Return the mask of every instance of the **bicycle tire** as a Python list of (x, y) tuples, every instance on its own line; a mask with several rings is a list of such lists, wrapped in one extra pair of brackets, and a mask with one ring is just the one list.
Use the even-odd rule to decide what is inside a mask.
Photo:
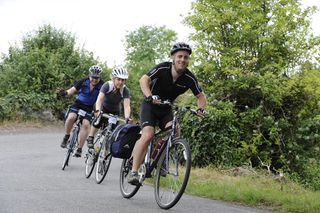
[(67, 151), (63, 161), (62, 168), (63, 171), (67, 165), (68, 167), (69, 165), (69, 164), (71, 153), (73, 153), (73, 152), (75, 148), (75, 144), (76, 146), (78, 136), (79, 128), (74, 128), (72, 131), (71, 138), (69, 139), (69, 143), (66, 144), (68, 144), (67, 147)]
[(105, 137), (98, 157), (96, 169), (96, 177), (95, 175), (96, 183), (98, 184), (102, 183), (102, 182), (105, 178), (111, 163), (112, 157), (111, 153), (110, 152), (109, 143), (108, 145), (106, 138), (108, 137)]
[[(89, 149), (88, 152), (86, 155), (85, 166), (86, 164), (85, 169), (85, 177), (88, 178), (90, 177), (95, 167), (96, 161), (95, 153), (89, 153)], [(94, 152), (96, 151), (91, 151)]]
[(165, 164), (166, 148), (163, 152), (157, 164), (157, 168), (156, 172), (154, 192), (156, 201), (159, 207), (163, 209), (170, 209), (179, 201), (183, 194), (187, 185), (190, 173), (191, 167), (191, 151), (188, 143), (183, 139), (175, 139), (172, 143), (171, 147), (169, 148), (169, 152), (168, 167), (163, 165), (164, 162)]
[(128, 183), (128, 179), (130, 175), (132, 168), (132, 158), (128, 159), (123, 159), (122, 164), (120, 170), (120, 189), (121, 193), (124, 198), (130, 198), (134, 196), (138, 191), (140, 187), (141, 186), (138, 186), (132, 185)]
[[(85, 164), (86, 164), (85, 169), (85, 177), (88, 178), (90, 177), (93, 172), (94, 169), (100, 152), (100, 148), (97, 150), (99, 150), (98, 153), (95, 149), (95, 148), (90, 149), (93, 151), (89, 152), (89, 148), (86, 155), (86, 159)], [(101, 143), (101, 135), (100, 135), (95, 138), (94, 144), (96, 144), (96, 146), (101, 146), (100, 141)]]
[(62, 168), (63, 171), (67, 165), (68, 166), (69, 161), (70, 157), (70, 156), (72, 152), (68, 149), (63, 161)]

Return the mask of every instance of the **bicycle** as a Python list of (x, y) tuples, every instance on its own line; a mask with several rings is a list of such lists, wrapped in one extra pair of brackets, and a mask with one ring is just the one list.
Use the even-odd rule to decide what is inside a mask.
[(71, 133), (71, 135), (67, 143), (67, 151), (63, 161), (62, 168), (63, 171), (67, 165), (68, 167), (71, 155), (77, 147), (78, 145), (78, 137), (80, 130), (83, 118), (88, 114), (91, 116), (91, 114), (81, 109), (79, 109), (77, 113), (77, 118), (73, 126)]
[[(145, 178), (150, 178), (155, 169), (154, 190), (155, 199), (159, 207), (163, 209), (170, 209), (178, 202), (183, 194), (188, 182), (191, 168), (191, 151), (188, 142), (184, 139), (177, 136), (177, 113), (190, 112), (197, 115), (197, 112), (189, 107), (179, 107), (175, 106), (173, 112), (173, 119), (171, 128), (168, 130), (158, 131), (153, 138), (149, 145), (145, 159), (138, 172), (140, 185), (136, 186), (128, 183), (128, 179), (130, 175), (132, 167), (132, 157), (128, 159), (123, 160), (120, 171), (120, 187), (121, 193), (124, 198), (130, 198), (134, 196), (142, 185)], [(173, 107), (169, 102), (163, 102), (163, 104), (167, 104)], [(164, 134), (166, 138), (162, 138)], [(155, 145), (160, 143), (160, 145)], [(154, 153), (155, 151), (159, 153)]]
[(96, 164), (97, 164), (95, 172), (95, 179), (97, 184), (102, 183), (108, 171), (111, 161), (112, 157), (110, 152), (110, 148), (109, 139), (115, 127), (119, 121), (124, 121), (124, 120), (115, 115), (111, 114), (102, 113), (100, 117), (97, 120), (98, 123), (102, 116), (103, 117), (108, 119), (108, 123), (107, 125), (104, 123), (99, 130), (95, 138), (94, 143), (94, 149), (89, 149), (86, 155), (86, 159), (85, 163), (86, 165), (85, 169), (85, 173), (86, 179), (90, 177), (94, 169)]

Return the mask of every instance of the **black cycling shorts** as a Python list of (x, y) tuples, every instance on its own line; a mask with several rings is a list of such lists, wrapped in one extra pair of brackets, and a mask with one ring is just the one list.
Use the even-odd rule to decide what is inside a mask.
[(80, 103), (76, 102), (74, 104), (70, 106), (65, 116), (65, 120), (66, 119), (69, 113), (72, 112), (77, 114), (78, 110), (81, 109), (87, 112), (87, 113), (84, 118), (85, 119), (89, 121), (91, 124), (92, 118), (92, 108), (89, 107)]
[(172, 110), (170, 106), (165, 106), (152, 104), (145, 101), (143, 101), (141, 107), (140, 117), (141, 127), (150, 126), (156, 127), (157, 125), (162, 130), (164, 130), (167, 123), (173, 120), (173, 115)]

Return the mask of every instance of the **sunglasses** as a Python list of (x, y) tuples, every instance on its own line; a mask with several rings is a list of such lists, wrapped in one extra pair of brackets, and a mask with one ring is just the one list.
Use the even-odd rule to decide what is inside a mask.
[(92, 79), (96, 79), (97, 80), (101, 78), (97, 76), (96, 76), (91, 76)]

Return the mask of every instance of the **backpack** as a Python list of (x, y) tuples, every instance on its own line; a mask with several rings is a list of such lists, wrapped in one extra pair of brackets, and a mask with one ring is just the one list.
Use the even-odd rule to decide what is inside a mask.
[(126, 159), (130, 158), (135, 144), (138, 139), (139, 139), (141, 135), (140, 133), (141, 129), (139, 125), (129, 124), (121, 124), (116, 127), (111, 136), (109, 140), (111, 144), (110, 150), (113, 157), (119, 158)]

